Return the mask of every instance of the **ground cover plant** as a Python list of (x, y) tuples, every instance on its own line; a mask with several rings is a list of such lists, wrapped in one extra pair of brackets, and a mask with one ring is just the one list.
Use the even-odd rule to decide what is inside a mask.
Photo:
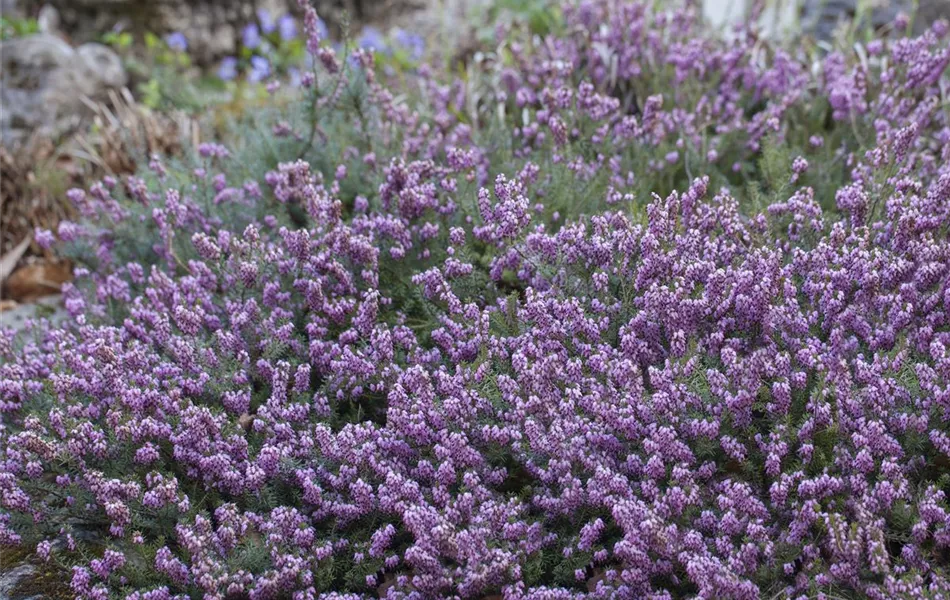
[(139, 174), (68, 192), (82, 218), (36, 237), (76, 261), (77, 281), (65, 291), (71, 322), (0, 337), (0, 542), (67, 572), (71, 595), (81, 598), (488, 598), (946, 598), (950, 593), (950, 132), (948, 24), (940, 20), (922, 38), (904, 38), (900, 28), (832, 50), (764, 43), (748, 25), (723, 38), (703, 30), (692, 6), (657, 6), (624, 0), (567, 1), (537, 28), (506, 20), (479, 52), (449, 64), (383, 69), (368, 49), (336, 50), (322, 38), (316, 13), (304, 4), (303, 31), (311, 63), (290, 103), (272, 81), (272, 104), (239, 123), (229, 145), (207, 143), (181, 161), (154, 160)]

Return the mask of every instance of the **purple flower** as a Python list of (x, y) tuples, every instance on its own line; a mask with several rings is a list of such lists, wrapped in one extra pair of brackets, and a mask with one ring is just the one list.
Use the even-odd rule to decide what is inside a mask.
[(255, 49), (260, 46), (261, 40), (260, 32), (256, 23), (248, 23), (242, 31), (242, 46), (249, 49)]
[(378, 52), (383, 52), (388, 48), (382, 34), (377, 28), (370, 26), (365, 26), (357, 40), (357, 46), (361, 48)]
[(36, 551), (37, 555), (45, 562), (49, 561), (52, 548), (52, 544), (48, 540), (44, 540), (37, 544)]
[(187, 37), (182, 32), (173, 32), (166, 35), (164, 39), (168, 47), (172, 50), (178, 52), (184, 52), (188, 47)]
[(260, 56), (255, 55), (250, 58), (250, 64), (251, 68), (248, 72), (247, 77), (248, 81), (256, 83), (261, 81), (270, 75), (271, 69), (269, 61), (265, 58)]
[(293, 87), (299, 87), (302, 85), (303, 77), (301, 72), (298, 68), (294, 67), (290, 67), (287, 72), (290, 80), (290, 85)]
[(223, 58), (219, 66), (217, 73), (219, 78), (225, 81), (233, 80), (237, 75), (238, 60), (235, 57), (229, 56)]
[(292, 15), (286, 14), (280, 18), (277, 24), (280, 38), (284, 41), (289, 41), (296, 38), (297, 34), (297, 25), (296, 21)]
[(55, 242), (55, 236), (51, 230), (40, 228), (35, 228), (34, 234), (34, 238), (37, 244), (43, 249), (50, 249)]
[[(950, 500), (945, 486), (950, 437), (950, 119), (935, 93), (950, 61), (941, 26), (918, 38), (890, 38), (872, 54), (829, 51), (815, 69), (808, 54), (742, 30), (725, 40), (700, 26), (691, 7), (656, 10), (635, 0), (564, 1), (564, 27), (543, 36), (502, 24), (494, 32), (511, 59), (479, 64), (487, 85), (465, 85), (448, 71), (421, 63), (413, 77), (389, 77), (368, 47), (354, 50), (355, 73), (321, 40), (311, 3), (301, 0), (310, 62), (299, 89), (272, 94), (263, 126), (227, 148), (207, 137), (182, 157), (149, 156), (143, 175), (113, 178), (64, 193), (82, 224), (59, 222), (58, 238), (77, 265), (61, 292), (68, 319), (62, 326), (40, 320), (20, 335), (0, 329), (0, 545), (70, 561), (72, 593), (85, 600), (104, 600), (120, 586), (127, 600), (186, 600), (186, 596), (313, 599), (351, 597), (377, 591), (390, 598), (706, 598), (815, 597), (842, 592), (874, 599), (947, 597), (950, 581), (942, 569), (950, 542)], [(249, 59), (248, 79), (281, 86), (262, 50)], [(318, 572), (355, 562), (361, 573), (326, 584)], [(284, 96), (298, 92), (309, 119), (283, 116)], [(90, 519), (108, 533), (92, 541), (72, 530)], [(397, 30), (392, 43), (412, 56), (419, 41)], [(627, 94), (619, 83), (631, 80), (663, 94)], [(164, 587), (145, 588), (130, 578), (132, 567)], [(35, 241), (46, 247), (54, 236), (37, 229)]]
[(320, 38), (321, 39), (329, 39), (329, 32), (328, 28), (326, 24), (319, 16), (316, 20), (316, 31)]
[(308, 52), (311, 56), (315, 57), (321, 47), (320, 42), (328, 37), (327, 28), (323, 20), (319, 18), (315, 10), (310, 4), (305, 2), (304, 5), (304, 29), (306, 37), (306, 45)]
[(407, 50), (410, 56), (414, 60), (418, 60), (423, 56), (425, 49), (425, 41), (420, 35), (411, 33), (401, 28), (397, 28), (394, 34), (394, 38), (395, 42)]
[(276, 24), (269, 11), (263, 8), (259, 8), (256, 12), (261, 31), (266, 35), (275, 31)]

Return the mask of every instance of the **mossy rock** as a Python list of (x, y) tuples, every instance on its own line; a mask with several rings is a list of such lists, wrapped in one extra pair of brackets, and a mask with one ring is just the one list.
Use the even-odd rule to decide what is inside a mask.
[(32, 562), (33, 553), (25, 549), (17, 548), (5, 548), (0, 554), (0, 598), (12, 600), (67, 600), (74, 597), (68, 585), (70, 575), (55, 565)]

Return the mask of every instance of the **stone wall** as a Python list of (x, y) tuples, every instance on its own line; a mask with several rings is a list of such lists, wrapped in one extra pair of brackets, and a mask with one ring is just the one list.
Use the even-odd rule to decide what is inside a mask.
[(30, 135), (37, 134), (50, 138), (59, 137), (77, 125), (86, 108), (85, 101), (103, 99), (108, 90), (117, 90), (126, 83), (126, 75), (119, 57), (108, 47), (95, 43), (87, 43), (74, 48), (55, 35), (42, 33), (0, 43), (0, 103), (4, 107), (0, 114), (0, 134), (5, 145), (14, 145)]
[[(158, 34), (180, 31), (187, 36), (192, 56), (201, 64), (210, 64), (220, 57), (235, 52), (242, 26), (253, 20), (256, 10), (263, 9), (275, 15), (298, 11), (296, 0), (0, 0), (8, 12), (14, 3), (24, 13), (34, 16), (47, 4), (58, 10), (61, 28), (78, 43), (95, 40), (101, 33), (118, 26), (134, 31), (151, 31)], [(339, 35), (347, 16), (351, 23), (351, 31), (357, 31), (362, 25), (371, 24), (383, 29), (396, 24), (425, 30), (433, 22), (455, 17), (457, 8), (486, 0), (311, 0), (334, 34)], [(802, 28), (821, 38), (828, 38), (840, 21), (853, 19), (858, 12), (858, 0), (767, 0), (761, 24), (766, 35), (775, 36)], [(705, 17), (713, 26), (724, 27), (746, 18), (753, 0), (701, 0)], [(889, 25), (900, 11), (911, 11), (915, 0), (860, 0), (874, 5), (867, 18), (873, 26)], [(918, 0), (919, 17), (913, 26), (919, 33), (937, 18), (950, 16), (950, 0)]]
[[(859, 13), (859, 1), (869, 7), (864, 13), (865, 22), (875, 28), (883, 27), (893, 23), (899, 12), (911, 13), (915, 4), (912, 0), (767, 0), (765, 9), (760, 18), (762, 29), (766, 35), (774, 37), (797, 32), (802, 29), (820, 39), (829, 39), (840, 23), (853, 21)], [(723, 28), (747, 19), (753, 0), (702, 0), (704, 18), (714, 27)], [(950, 18), (950, 0), (918, 0), (916, 18), (913, 24), (914, 33), (921, 33), (938, 18)]]
[[(199, 64), (209, 64), (222, 56), (235, 52), (242, 27), (254, 20), (256, 11), (263, 9), (276, 16), (290, 12), (299, 13), (296, 0), (20, 0), (21, 10), (30, 15), (36, 15), (45, 4), (58, 10), (61, 29), (77, 42), (91, 41), (102, 33), (118, 26), (131, 31), (150, 31), (159, 35), (177, 31), (185, 34), (189, 43), (189, 52)], [(339, 34), (347, 15), (352, 23), (351, 29), (356, 30), (364, 24), (384, 25), (425, 9), (433, 4), (442, 4), (445, 0), (315, 0), (314, 4), (320, 15), (334, 33)]]

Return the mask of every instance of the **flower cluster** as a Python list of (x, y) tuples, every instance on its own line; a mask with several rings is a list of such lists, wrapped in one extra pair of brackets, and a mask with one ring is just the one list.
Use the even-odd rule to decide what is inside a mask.
[[(255, 20), (246, 24), (241, 31), (240, 43), (237, 55), (224, 57), (218, 66), (217, 75), (221, 80), (228, 81), (233, 80), (242, 72), (250, 83), (258, 83), (272, 75), (272, 70), (286, 71), (293, 79), (300, 79), (299, 64), (302, 53), (302, 46), (298, 36), (298, 25), (294, 16), (288, 13), (277, 19), (265, 9), (256, 10)], [(326, 26), (320, 20), (319, 24), (325, 36)]]
[(950, 593), (950, 204), (950, 115), (940, 101), (950, 55), (945, 21), (918, 38), (877, 40), (859, 52), (832, 51), (815, 64), (802, 52), (766, 47), (747, 29), (725, 42), (703, 33), (690, 6), (666, 14), (627, 0), (584, 0), (564, 6), (564, 33), (541, 38), (500, 30), (508, 59), (478, 63), (465, 83), (423, 66), (409, 86), (376, 73), (374, 56), (360, 49), (342, 62), (322, 43), (314, 9), (305, 9), (304, 31), (317, 68), (306, 89), (309, 124), (277, 123), (270, 146), (275, 158), (257, 178), (235, 148), (203, 144), (194, 169), (180, 174), (156, 157), (146, 174), (69, 193), (85, 220), (39, 238), (76, 251), (78, 280), (65, 291), (71, 322), (0, 337), (0, 544), (35, 547), (38, 559), (73, 568), (69, 585), (79, 599), (287, 598), (727, 598), (789, 597), (946, 598)]
[[(242, 74), (249, 83), (259, 83), (270, 79), (272, 75), (286, 74), (293, 85), (302, 84), (302, 73), (312, 69), (315, 58), (319, 57), (321, 44), (339, 51), (345, 46), (340, 43), (329, 43), (330, 34), (326, 23), (304, 5), (303, 10), (308, 16), (303, 25), (305, 40), (298, 38), (298, 21), (288, 12), (276, 20), (266, 9), (258, 9), (255, 20), (249, 23), (241, 30), (240, 43), (237, 54), (222, 57), (216, 72), (217, 77), (224, 81), (232, 81)], [(393, 31), (390, 42), (376, 27), (366, 26), (352, 43), (357, 47), (378, 53), (386, 59), (388, 70), (392, 70), (393, 66), (405, 69), (412, 68), (424, 57), (426, 42), (420, 35), (398, 28)], [(181, 33), (172, 33), (165, 40), (169, 47), (180, 52), (187, 50), (187, 41)]]

